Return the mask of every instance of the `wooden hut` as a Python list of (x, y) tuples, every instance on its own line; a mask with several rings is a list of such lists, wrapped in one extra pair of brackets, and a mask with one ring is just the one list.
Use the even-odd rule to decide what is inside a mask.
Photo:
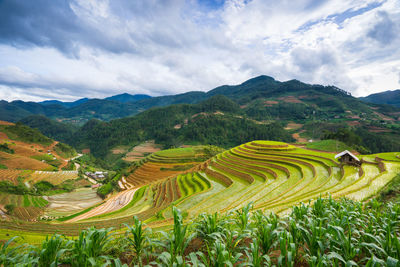
[(353, 154), (350, 151), (346, 150), (340, 153), (335, 156), (335, 159), (339, 159), (339, 161), (343, 164), (345, 164), (357, 166), (361, 166), (361, 161)]

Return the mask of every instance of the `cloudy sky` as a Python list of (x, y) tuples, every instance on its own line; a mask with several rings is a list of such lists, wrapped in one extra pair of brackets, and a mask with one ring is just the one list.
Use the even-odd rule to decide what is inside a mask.
[(376, 92), (400, 88), (400, 0), (377, 1), (357, 0), (142, 0), (0, 0), (0, 99), (11, 100), (19, 99), (36, 101), (45, 99), (74, 100), (83, 97), (104, 97), (124, 92), (149, 94), (153, 96), (179, 93), (196, 90), (206, 91), (223, 84), (237, 84), (255, 76), (265, 74), (281, 81), (296, 79), (306, 82), (337, 86), (350, 92), (357, 97)]

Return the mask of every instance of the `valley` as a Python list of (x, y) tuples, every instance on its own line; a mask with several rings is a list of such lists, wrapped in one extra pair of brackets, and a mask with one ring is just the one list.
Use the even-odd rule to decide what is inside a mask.
[[(280, 236), (269, 233), (274, 240), (267, 252), (272, 262), (279, 262), (278, 250), (281, 256), (291, 245), (277, 245), (285, 239), (296, 247), (296, 261), (310, 263), (307, 239), (296, 235), (295, 229), (306, 231), (305, 218), (316, 218), (314, 212), (323, 205), (332, 212), (357, 206), (357, 212), (367, 213), (372, 205), (384, 205), (377, 199), (386, 198), (397, 199), (398, 182), (400, 170), (400, 140), (397, 108), (363, 103), (338, 88), (303, 84), (297, 81), (278, 82), (269, 77), (260, 76), (237, 86), (222, 86), (210, 91), (192, 103), (154, 107), (162, 100), (147, 97), (140, 99), (137, 103), (154, 103), (148, 109), (133, 116), (115, 119), (90, 120), (80, 126), (58, 122), (41, 115), (29, 116), (18, 122), (0, 121), (0, 240), (7, 240), (12, 236), (18, 236), (36, 246), (49, 242), (46, 236), (51, 235), (54, 239), (59, 234), (70, 240), (86, 234), (104, 231), (115, 236), (114, 249), (129, 232), (143, 222), (145, 231), (153, 231), (148, 237), (158, 239), (163, 231), (171, 233), (184, 224), (196, 238), (185, 235), (189, 243), (189, 248), (180, 254), (193, 264), (200, 255), (191, 253), (190, 248), (205, 252), (206, 244), (228, 239), (231, 234), (247, 252), (254, 246), (246, 238), (252, 238), (252, 242), (260, 242), (256, 225), (263, 220), (265, 225), (272, 225)], [(221, 237), (205, 236), (200, 228), (203, 223), (213, 223), (219, 230), (228, 225)], [(341, 151), (357, 160), (355, 164), (344, 161), (336, 156)], [(127, 250), (120, 248), (118, 258), (126, 262)], [(153, 253), (144, 263), (163, 258)], [(152, 249), (164, 255), (164, 248), (159, 246)], [(398, 204), (387, 204), (389, 209), (394, 207), (396, 215)], [(396, 232), (398, 220), (394, 220), (395, 227), (389, 233)], [(76, 109), (80, 104), (62, 107)], [(250, 220), (244, 227), (241, 220)], [(18, 241), (12, 241), (12, 246), (18, 245)], [(241, 255), (242, 260), (252, 257)], [(268, 84), (268, 94), (263, 91)], [(388, 254), (382, 258), (391, 260)], [(337, 251), (335, 246), (329, 251)], [(220, 218), (218, 222), (211, 218)]]

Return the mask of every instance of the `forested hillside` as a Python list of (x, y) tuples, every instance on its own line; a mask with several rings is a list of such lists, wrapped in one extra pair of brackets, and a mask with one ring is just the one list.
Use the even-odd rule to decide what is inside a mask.
[(105, 122), (93, 120), (86, 124), (75, 133), (72, 143), (79, 148), (89, 147), (95, 156), (103, 156), (115, 145), (132, 144), (155, 138), (157, 143), (163, 144), (167, 147), (181, 145), (185, 143), (200, 144), (210, 144), (228, 147), (239, 144), (251, 139), (266, 139), (288, 141), (293, 140), (289, 133), (285, 131), (279, 123), (271, 123), (265, 124), (246, 118), (237, 104), (222, 96), (215, 96), (201, 103), (191, 105), (187, 104), (173, 105), (163, 108), (154, 108), (139, 114), (133, 117)]
[(359, 99), (366, 102), (378, 104), (385, 104), (392, 105), (398, 107), (400, 107), (400, 89), (396, 90), (390, 91), (386, 91), (369, 95), (365, 97), (360, 97)]
[[(120, 145), (133, 145), (146, 140), (153, 140), (168, 147), (191, 143), (206, 143), (228, 147), (254, 139), (267, 139), (303, 142), (334, 137), (357, 150), (368, 152), (394, 151), (400, 149), (400, 109), (392, 106), (367, 103), (353, 97), (345, 91), (333, 86), (311, 85), (295, 80), (281, 82), (267, 76), (260, 76), (234, 86), (223, 85), (208, 92), (190, 92), (171, 96), (151, 97), (144, 95), (121, 94), (107, 99), (82, 99), (75, 102), (67, 102), (62, 105), (48, 101), (44, 104), (30, 102), (16, 101), (10, 103), (2, 101), (0, 105), (1, 115), (14, 121), (24, 117), (21, 122), (39, 130), (46, 135), (74, 146), (79, 149), (89, 148), (97, 156), (104, 156), (112, 147)], [(342, 136), (343, 131), (360, 137), (354, 142), (347, 141), (346, 136)], [(41, 114), (42, 116), (28, 116), (31, 114)], [(70, 125), (83, 125), (78, 127)]]

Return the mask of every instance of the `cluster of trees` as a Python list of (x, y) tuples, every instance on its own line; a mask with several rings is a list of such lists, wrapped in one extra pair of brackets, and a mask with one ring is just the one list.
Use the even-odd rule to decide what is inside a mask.
[(10, 154), (14, 154), (15, 152), (14, 150), (9, 147), (7, 143), (2, 143), (4, 144), (0, 144), (0, 151), (5, 152)]
[[(194, 143), (209, 144), (226, 147), (238, 145), (247, 141), (258, 139), (264, 139), (284, 141), (292, 141), (291, 137), (279, 123), (273, 123), (268, 125), (258, 124), (252, 120), (246, 118), (238, 105), (227, 98), (222, 96), (215, 96), (198, 104), (188, 104), (172, 105), (167, 107), (150, 109), (133, 117), (104, 122), (95, 120), (90, 121), (79, 130), (71, 142), (78, 148), (90, 148), (92, 153), (97, 157), (105, 157), (111, 148), (118, 145), (128, 145), (152, 139), (166, 147), (176, 147), (184, 143)], [(173, 127), (180, 124), (179, 130)], [(223, 114), (216, 114), (217, 110)]]
[(374, 133), (362, 128), (353, 129), (347, 128), (341, 128), (335, 131), (326, 131), (322, 137), (322, 139), (332, 139), (341, 141), (363, 154), (372, 153), (386, 152), (391, 151), (400, 151), (400, 140), (398, 136), (389, 135), (381, 133)]
[(28, 188), (22, 181), (23, 181), (22, 177), (16, 185), (7, 180), (0, 181), (0, 192), (19, 195), (46, 195), (56, 190), (64, 192), (69, 192), (75, 189), (74, 185), (72, 180), (68, 180), (56, 186), (46, 181), (42, 181), (35, 183), (32, 187)]

